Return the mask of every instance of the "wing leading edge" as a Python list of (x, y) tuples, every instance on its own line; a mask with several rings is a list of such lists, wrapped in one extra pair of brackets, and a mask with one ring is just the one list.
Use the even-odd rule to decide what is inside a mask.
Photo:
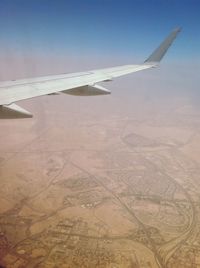
[[(159, 63), (178, 34), (182, 29), (178, 28), (173, 31), (170, 34), (161, 44), (150, 56), (145, 62), (139, 65), (127, 65), (90, 71), (86, 72), (69, 74), (58, 75), (41, 77), (25, 79), (21, 80), (0, 82), (0, 118), (4, 118), (3, 112), (10, 111), (13, 109), (13, 103), (18, 101), (50, 94), (61, 92), (68, 94), (77, 95), (96, 95), (109, 94), (109, 91), (96, 84), (97, 83), (105, 81), (109, 81), (116, 77), (118, 77), (147, 69), (158, 66)], [(19, 109), (20, 117), (23, 117), (23, 109), (16, 105), (14, 108), (15, 115)], [(24, 110), (24, 117), (30, 117), (30, 113)], [(2, 108), (6, 106), (6, 109)], [(6, 114), (5, 118), (8, 118)]]

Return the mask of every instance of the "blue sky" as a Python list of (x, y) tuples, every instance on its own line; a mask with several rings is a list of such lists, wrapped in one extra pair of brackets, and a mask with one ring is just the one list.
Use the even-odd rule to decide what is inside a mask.
[(96, 55), (104, 57), (108, 55), (130, 58), (137, 57), (143, 60), (168, 33), (172, 29), (177, 26), (181, 26), (183, 31), (175, 44), (169, 55), (169, 59), (180, 60), (186, 59), (188, 60), (199, 59), (200, 36), (199, 32), (200, 18), (200, 0), (126, 0), (122, 1), (112, 0), (65, 0), (36, 0), (32, 1), (18, 0), (0, 0), (0, 7), (1, 48), (11, 49), (13, 51), (32, 51), (43, 54), (75, 54), (79, 55), (86, 54)]

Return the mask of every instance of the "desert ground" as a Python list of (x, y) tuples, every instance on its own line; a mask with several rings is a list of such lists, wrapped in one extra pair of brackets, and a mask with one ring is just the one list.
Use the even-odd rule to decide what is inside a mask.
[(62, 268), (84, 267), (119, 268), (173, 268), (200, 267), (200, 112), (196, 97), (174, 91), (174, 80), (166, 86), (168, 77), (157, 83), (155, 77), (160, 75), (161, 71), (152, 71), (143, 75), (137, 74), (104, 84), (114, 92), (111, 96), (88, 97), (77, 97), (65, 95), (47, 96), (18, 103), (34, 114), (33, 119), (0, 120), (0, 267), (13, 268)]

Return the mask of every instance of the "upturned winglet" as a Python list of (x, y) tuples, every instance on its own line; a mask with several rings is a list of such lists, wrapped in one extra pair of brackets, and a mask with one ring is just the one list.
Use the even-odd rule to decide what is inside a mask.
[(144, 63), (147, 64), (145, 63), (153, 64), (151, 63), (158, 64), (164, 56), (168, 49), (170, 47), (174, 40), (177, 36), (181, 30), (181, 28), (177, 28), (173, 30), (169, 35), (160, 45), (145, 61)]

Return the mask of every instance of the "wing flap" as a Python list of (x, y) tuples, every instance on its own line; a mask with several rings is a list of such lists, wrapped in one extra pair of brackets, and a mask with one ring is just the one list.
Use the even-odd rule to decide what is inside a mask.
[(0, 118), (3, 119), (9, 119), (13, 118), (11, 119), (20, 118), (31, 118), (32, 116), (32, 114), (26, 110), (15, 104), (12, 104), (8, 105), (1, 105), (0, 108)]
[(111, 93), (112, 92), (103, 87), (99, 85), (86, 85), (88, 86), (84, 86), (71, 89), (63, 91), (62, 92), (66, 94), (78, 96), (91, 96), (102, 95), (106, 95)]

